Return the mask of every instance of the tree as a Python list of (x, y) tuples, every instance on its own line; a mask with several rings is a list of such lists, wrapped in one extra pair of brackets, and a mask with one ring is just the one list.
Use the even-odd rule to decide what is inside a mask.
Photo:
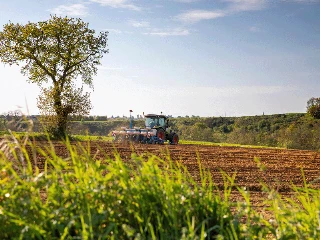
[(316, 98), (312, 97), (312, 98), (308, 100), (307, 105), (307, 111), (310, 115), (316, 119), (320, 119), (320, 98)]
[[(24, 25), (9, 23), (4, 25), (3, 30), (0, 34), (0, 60), (9, 65), (22, 63), (21, 73), (27, 76), (29, 82), (38, 84), (41, 89), (41, 93), (38, 98), (38, 107), (43, 115), (48, 117), (53, 124), (53, 133), (57, 136), (64, 136), (66, 132), (67, 123), (69, 115), (84, 115), (88, 114), (91, 108), (90, 95), (88, 92), (83, 93), (83, 86), (86, 85), (93, 89), (93, 77), (97, 72), (97, 68), (103, 55), (109, 51), (106, 49), (108, 32), (102, 32), (97, 36), (95, 36), (95, 31), (88, 28), (88, 24), (79, 19), (64, 17), (51, 16), (49, 20), (36, 23), (30, 22)], [(76, 79), (81, 76), (81, 87), (76, 87)]]

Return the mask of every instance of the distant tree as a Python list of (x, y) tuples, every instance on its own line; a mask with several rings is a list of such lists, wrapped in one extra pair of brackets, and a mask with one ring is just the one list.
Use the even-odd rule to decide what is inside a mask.
[(320, 119), (320, 98), (316, 98), (312, 97), (312, 98), (308, 100), (307, 105), (307, 111), (310, 115), (316, 119)]
[[(29, 82), (38, 84), (41, 89), (41, 93), (38, 99), (38, 106), (40, 110), (53, 124), (52, 131), (55, 135), (62, 136), (66, 135), (66, 130), (68, 115), (87, 115), (91, 109), (90, 94), (83, 92), (83, 84), (93, 88), (93, 77), (97, 72), (97, 68), (104, 53), (109, 52), (106, 48), (107, 44), (107, 36), (108, 32), (102, 32), (97, 36), (95, 36), (95, 31), (88, 28), (88, 24), (79, 19), (64, 17), (51, 16), (49, 20), (36, 23), (28, 23), (24, 25), (9, 23), (4, 25), (3, 30), (0, 34), (0, 60), (9, 65), (22, 63), (21, 73), (28, 76)], [(82, 80), (82, 86), (77, 88), (75, 82), (79, 76)]]

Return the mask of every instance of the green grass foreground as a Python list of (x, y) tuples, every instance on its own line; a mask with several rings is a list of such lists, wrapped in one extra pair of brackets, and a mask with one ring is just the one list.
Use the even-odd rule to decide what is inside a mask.
[[(70, 156), (64, 159), (56, 155), (53, 146), (46, 149), (37, 147), (29, 142), (23, 143), (15, 139), (10, 143), (2, 141), (0, 147), (0, 239), (267, 239), (320, 239), (320, 190), (310, 189), (306, 183), (304, 188), (292, 188), (295, 192), (294, 198), (284, 199), (273, 190), (269, 190), (269, 197), (266, 201), (271, 218), (266, 219), (252, 208), (250, 200), (250, 193), (234, 185), (234, 178), (221, 173), (224, 179), (224, 190), (217, 189), (212, 182), (210, 174), (199, 166), (201, 175), (201, 184), (196, 183), (183, 166), (168, 159), (161, 159), (152, 155), (137, 156), (133, 152), (131, 160), (123, 161), (116, 151), (113, 159), (97, 160), (88, 150), (80, 145), (76, 146), (65, 142)], [(30, 152), (37, 152), (45, 157), (44, 170), (32, 169), (33, 159), (24, 146), (29, 145)], [(230, 202), (231, 191), (238, 191), (243, 197), (243, 202)]]

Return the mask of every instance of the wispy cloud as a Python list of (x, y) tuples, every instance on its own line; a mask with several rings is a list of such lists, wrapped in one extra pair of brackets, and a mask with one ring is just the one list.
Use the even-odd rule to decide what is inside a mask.
[(154, 29), (150, 32), (144, 33), (146, 35), (159, 36), (163, 37), (174, 36), (186, 36), (190, 34), (190, 31), (187, 29), (176, 28), (172, 29)]
[(316, 3), (320, 3), (320, 0), (283, 0), (281, 1), (288, 2), (302, 3), (309, 4)]
[(239, 12), (250, 11), (255, 11), (264, 9), (267, 5), (267, 0), (220, 0), (228, 5), (224, 9), (206, 10), (191, 10), (174, 17), (180, 21), (188, 23), (195, 23), (204, 20), (210, 20), (223, 17), (234, 14)]
[(131, 20), (129, 21), (129, 25), (130, 25), (137, 28), (142, 28), (149, 27), (150, 25), (150, 23), (146, 21), (140, 21)]
[(128, 0), (90, 0), (90, 2), (98, 3), (103, 6), (106, 6), (114, 8), (122, 8), (138, 11), (142, 10), (141, 9), (141, 7), (139, 7), (132, 3), (132, 1)]
[(285, 86), (277, 85), (269, 86), (257, 85), (255, 86), (243, 86), (217, 87), (200, 87), (184, 88), (180, 88), (180, 91), (190, 96), (191, 97), (192, 95), (197, 96), (213, 96), (211, 95), (218, 96), (226, 96), (253, 95), (269, 95), (286, 92), (293, 92), (297, 90), (299, 88), (296, 86)]
[(164, 98), (172, 96), (176, 96), (178, 98), (184, 97), (197, 99), (198, 97), (203, 98), (212, 99), (213, 97), (218, 98), (225, 97), (230, 98), (230, 96), (234, 97), (245, 96), (258, 96), (265, 95), (265, 96), (282, 93), (292, 93), (298, 90), (298, 86), (288, 86), (274, 85), (270, 86), (260, 85), (256, 85), (254, 86), (239, 86), (217, 87), (198, 87), (200, 86), (186, 87), (183, 86), (179, 87), (172, 87), (174, 86), (166, 87), (159, 87), (156, 89), (151, 89), (147, 87), (140, 89), (144, 92), (147, 92), (151, 94), (157, 94), (157, 92), (161, 91)]
[(192, 10), (185, 13), (181, 14), (176, 17), (179, 21), (191, 23), (195, 23), (200, 21), (203, 20), (207, 20), (214, 19), (218, 18), (223, 17), (227, 14), (226, 13), (222, 11), (216, 11), (198, 10)]
[(53, 9), (50, 9), (49, 12), (50, 12), (57, 15), (63, 15), (80, 17), (80, 16), (84, 17), (82, 16), (88, 16), (87, 7), (82, 4), (73, 4), (71, 5), (61, 5)]
[(98, 69), (102, 71), (121, 71), (124, 69), (121, 67), (116, 67), (102, 66), (98, 66)]
[(249, 31), (254, 32), (260, 32), (261, 30), (259, 27), (255, 26), (251, 26), (249, 29)]
[(197, 2), (201, 0), (173, 0), (177, 2), (188, 3)]
[(133, 34), (133, 32), (131, 31), (125, 31), (118, 29), (106, 28), (102, 30), (104, 31), (108, 31), (109, 33), (120, 34)]
[(111, 33), (120, 34), (122, 33), (122, 31), (118, 29), (104, 29), (104, 31), (107, 31)]
[(230, 13), (234, 12), (251, 11), (255, 11), (264, 9), (267, 5), (267, 0), (222, 0), (230, 4), (227, 8), (227, 11)]

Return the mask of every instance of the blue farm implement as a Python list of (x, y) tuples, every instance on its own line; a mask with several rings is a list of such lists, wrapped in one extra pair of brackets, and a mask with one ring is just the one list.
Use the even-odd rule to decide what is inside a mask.
[(128, 128), (122, 127), (121, 130), (111, 132), (115, 142), (132, 142), (148, 144), (163, 144), (168, 141), (171, 144), (178, 144), (179, 140), (178, 134), (171, 130), (169, 126), (169, 120), (167, 116), (163, 115), (152, 114), (144, 115), (145, 119), (145, 128), (141, 129), (132, 127), (132, 119), (130, 116), (130, 127)]

